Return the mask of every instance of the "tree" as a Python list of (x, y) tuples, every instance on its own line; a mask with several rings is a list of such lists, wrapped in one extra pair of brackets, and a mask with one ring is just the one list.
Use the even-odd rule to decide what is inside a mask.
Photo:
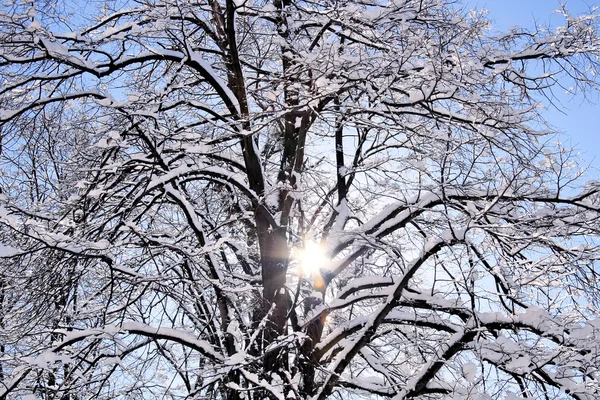
[(598, 90), (600, 44), (598, 14), (572, 16), (562, 9), (566, 21), (562, 27), (492, 33), (485, 15), (445, 0), (322, 0), (142, 0), (130, 2), (104, 1), (95, 14), (79, 3), (9, 2), (0, 7), (1, 256), (0, 269), (0, 398), (78, 399), (93, 398), (246, 399), (281, 398), (508, 399), (532, 398), (589, 400), (599, 398), (600, 336), (597, 257), (599, 253), (600, 183), (582, 183), (583, 172), (573, 151), (561, 145), (543, 119), (544, 104), (552, 106), (556, 91), (570, 88), (584, 94)]

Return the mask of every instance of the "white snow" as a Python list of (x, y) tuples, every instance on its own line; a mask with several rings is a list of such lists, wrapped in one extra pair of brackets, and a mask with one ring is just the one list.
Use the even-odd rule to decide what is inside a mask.
[(0, 258), (3, 258), (12, 257), (21, 253), (23, 253), (23, 251), (8, 245), (1, 243), (0, 244)]
[(283, 392), (279, 389), (270, 384), (264, 379), (260, 379), (257, 375), (246, 370), (242, 368), (240, 370), (246, 379), (251, 382), (257, 386), (261, 387), (270, 392), (276, 399), (281, 400), (285, 399)]
[(127, 322), (121, 325), (121, 329), (133, 333), (147, 334), (152, 337), (157, 335), (168, 340), (172, 340), (182, 344), (198, 348), (206, 355), (208, 355), (215, 359), (220, 360), (223, 358), (214, 351), (211, 345), (206, 341), (198, 339), (194, 336), (186, 332), (172, 328), (158, 327), (154, 327), (138, 322)]
[(225, 365), (229, 365), (229, 366), (233, 365), (237, 365), (241, 363), (245, 360), (246, 354), (244, 351), (238, 351), (240, 352), (234, 354), (230, 357), (225, 360), (224, 363)]
[(462, 374), (465, 379), (466, 380), (470, 383), (474, 382), (477, 374), (477, 368), (476, 364), (472, 363), (466, 363), (462, 365)]

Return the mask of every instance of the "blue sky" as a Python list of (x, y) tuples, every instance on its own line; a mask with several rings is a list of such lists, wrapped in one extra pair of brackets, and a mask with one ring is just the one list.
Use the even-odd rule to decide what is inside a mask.
[[(558, 131), (562, 132), (562, 141), (569, 143), (580, 151), (585, 162), (590, 163), (596, 168), (600, 168), (600, 99), (598, 95), (592, 97), (593, 104), (579, 96), (573, 98), (561, 92), (558, 94), (563, 104), (562, 113), (556, 110), (548, 110), (547, 119)], [(514, 25), (533, 27), (536, 22), (542, 25), (549, 23), (556, 25), (564, 21), (562, 17), (553, 13), (559, 6), (561, 2), (554, 0), (463, 0), (469, 7), (484, 8), (489, 11), (488, 17), (494, 21), (493, 29), (503, 31)], [(595, 5), (600, 6), (600, 0), (564, 0), (569, 11), (573, 14), (577, 15), (585, 12)], [(598, 175), (597, 171), (590, 171), (590, 175)]]

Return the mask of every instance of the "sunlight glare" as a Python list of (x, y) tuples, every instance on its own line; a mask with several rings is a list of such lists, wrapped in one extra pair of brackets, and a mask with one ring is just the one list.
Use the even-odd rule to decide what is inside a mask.
[(322, 268), (325, 267), (329, 260), (323, 247), (318, 244), (310, 240), (305, 242), (305, 247), (300, 253), (299, 261), (300, 261), (302, 269), (306, 272), (310, 273), (317, 272)]

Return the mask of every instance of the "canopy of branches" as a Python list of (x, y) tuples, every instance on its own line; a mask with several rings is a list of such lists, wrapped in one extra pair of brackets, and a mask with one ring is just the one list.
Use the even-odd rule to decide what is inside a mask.
[(598, 399), (600, 395), (600, 285), (596, 260), (600, 255), (600, 183), (582, 181), (584, 171), (543, 122), (543, 113), (558, 91), (569, 89), (584, 94), (598, 91), (600, 14), (573, 16), (562, 8), (563, 26), (494, 33), (484, 13), (465, 10), (451, 0), (138, 0), (78, 2), (8, 1), (0, 9), (0, 399), (379, 399)]

